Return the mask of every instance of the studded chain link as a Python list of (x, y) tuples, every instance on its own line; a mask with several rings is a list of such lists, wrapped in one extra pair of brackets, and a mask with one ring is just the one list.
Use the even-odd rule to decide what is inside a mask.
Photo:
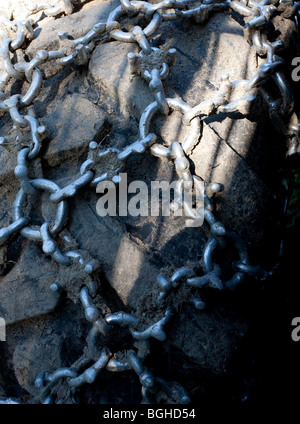
[[(99, 283), (97, 277), (100, 266), (87, 252), (81, 249), (65, 228), (68, 215), (67, 199), (76, 196), (79, 189), (91, 187), (108, 178), (107, 173), (101, 171), (100, 160), (108, 154), (116, 155), (118, 164), (111, 178), (117, 185), (120, 181), (119, 173), (132, 155), (142, 155), (147, 148), (154, 156), (172, 160), (179, 178), (172, 209), (184, 208), (183, 184), (195, 191), (201, 181), (190, 169), (189, 155), (199, 141), (204, 118), (219, 113), (239, 112), (247, 116), (259, 94), (263, 96), (274, 124), (281, 134), (293, 140), (290, 154), (298, 147), (300, 127), (295, 113), (292, 92), (284, 73), (284, 60), (276, 53), (282, 45), (281, 41), (269, 42), (266, 23), (279, 14), (298, 23), (300, 3), (292, 0), (233, 1), (195, 0), (167, 0), (154, 4), (145, 1), (125, 0), (110, 14), (106, 22), (99, 22), (83, 36), (73, 41), (73, 52), (67, 55), (61, 51), (39, 51), (31, 61), (20, 60), (22, 47), (33, 38), (33, 15), (42, 9), (47, 17), (72, 13), (75, 1), (57, 0), (47, 3), (39, 3), (29, 8), (27, 19), (20, 21), (3, 20), (2, 24), (16, 33), (15, 39), (3, 37), (0, 53), (0, 58), (4, 71), (0, 77), (0, 111), (10, 115), (13, 125), (31, 134), (30, 142), (24, 144), (19, 136), (13, 140), (8, 136), (0, 139), (1, 146), (10, 148), (16, 153), (17, 163), (14, 172), (21, 185), (12, 208), (13, 223), (0, 230), (0, 245), (3, 249), (15, 235), (20, 234), (24, 237), (41, 243), (44, 254), (51, 257), (63, 268), (67, 267), (81, 270), (85, 283), (79, 282), (71, 294), (69, 284), (59, 281), (51, 284), (50, 290), (58, 292), (65, 290), (75, 302), (79, 298), (91, 328), (87, 338), (86, 354), (69, 368), (62, 368), (52, 373), (43, 370), (37, 377), (35, 383), (41, 392), (32, 402), (39, 403), (59, 403), (56, 394), (56, 386), (59, 381), (65, 380), (75, 403), (76, 390), (84, 384), (92, 384), (103, 368), (112, 372), (132, 370), (138, 375), (142, 388), (142, 403), (153, 403), (157, 392), (162, 391), (178, 403), (190, 403), (189, 394), (177, 383), (171, 383), (153, 375), (143, 364), (150, 351), (152, 338), (162, 342), (167, 338), (166, 326), (176, 312), (168, 300), (169, 294), (181, 283), (197, 289), (207, 286), (220, 290), (236, 288), (248, 274), (264, 280), (272, 273), (250, 264), (246, 245), (240, 236), (226, 228), (215, 216), (213, 197), (224, 188), (220, 183), (205, 185), (204, 206), (196, 211), (186, 212), (192, 220), (204, 219), (209, 227), (211, 236), (203, 251), (203, 274), (198, 276), (192, 268), (184, 267), (176, 270), (169, 278), (161, 274), (156, 277), (159, 290), (157, 306), (161, 311), (161, 318), (145, 329), (141, 329), (136, 315), (122, 312), (104, 315), (97, 305)], [(37, 179), (28, 178), (28, 166), (38, 158), (44, 140), (49, 137), (49, 132), (35, 116), (32, 105), (43, 86), (41, 68), (46, 62), (55, 61), (64, 66), (87, 64), (101, 36), (127, 43), (138, 43), (140, 54), (128, 53), (131, 72), (147, 81), (154, 101), (146, 107), (140, 118), (138, 140), (122, 150), (111, 148), (104, 150), (94, 141), (90, 142), (87, 158), (70, 184), (62, 187), (39, 174)], [(214, 95), (193, 106), (177, 98), (165, 98), (164, 83), (176, 59), (177, 51), (173, 48), (166, 51), (151, 46), (151, 36), (165, 20), (193, 19), (202, 25), (213, 11), (232, 10), (245, 18), (244, 34), (259, 56), (264, 59), (256, 74), (249, 80), (230, 81), (228, 75), (221, 75), (219, 88)], [(156, 135), (150, 132), (151, 123), (159, 112), (167, 116), (172, 109), (182, 113), (182, 121), (189, 129), (186, 139), (173, 142), (169, 148), (158, 144)], [(24, 211), (24, 207), (44, 191), (50, 193), (50, 201), (57, 206), (54, 221), (41, 223), (39, 227), (31, 224), (31, 219)], [(123, 353), (110, 351), (109, 345), (98, 347), (102, 335), (109, 336), (112, 327), (127, 327), (133, 339), (132, 349)], [(232, 263), (233, 275), (226, 282), (221, 279), (221, 269), (214, 259), (216, 250), (225, 248), (230, 243), (238, 253), (239, 261)], [(148, 22), (147, 27), (134, 26), (131, 32), (122, 32), (120, 22), (123, 16), (142, 15)], [(29, 87), (26, 93), (10, 95), (8, 83), (15, 80), (28, 82)], [(200, 294), (191, 295), (191, 303), (198, 310), (205, 309)], [(58, 37), (63, 41), (67, 34), (60, 32)], [(0, 403), (17, 402), (7, 398)], [(236, 100), (229, 101), (234, 92)]]

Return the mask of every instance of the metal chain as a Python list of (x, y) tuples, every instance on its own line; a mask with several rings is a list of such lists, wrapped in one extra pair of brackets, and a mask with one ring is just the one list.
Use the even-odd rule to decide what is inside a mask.
[[(53, 373), (42, 371), (34, 381), (41, 393), (30, 402), (59, 403), (56, 396), (56, 386), (59, 381), (65, 381), (75, 403), (76, 392), (81, 385), (93, 383), (103, 368), (112, 372), (132, 370), (138, 375), (142, 388), (142, 403), (155, 403), (156, 392), (163, 391), (174, 403), (190, 403), (189, 394), (177, 383), (170, 383), (152, 374), (143, 364), (151, 348), (150, 342), (153, 338), (162, 342), (167, 338), (167, 324), (176, 312), (168, 296), (182, 283), (198, 290), (206, 286), (220, 290), (236, 288), (248, 274), (264, 280), (272, 273), (250, 264), (246, 245), (240, 236), (227, 229), (215, 216), (213, 196), (224, 189), (220, 183), (205, 185), (204, 206), (189, 212), (183, 193), (183, 185), (192, 192), (198, 189), (200, 179), (190, 171), (189, 155), (199, 141), (204, 118), (213, 114), (235, 112), (247, 115), (258, 96), (262, 95), (269, 109), (270, 117), (281, 134), (292, 139), (298, 146), (300, 127), (294, 111), (293, 95), (283, 71), (284, 60), (275, 52), (283, 45), (281, 41), (269, 42), (266, 24), (277, 14), (289, 19), (298, 18), (300, 2), (272, 0), (217, 1), (213, 0), (167, 0), (154, 4), (145, 1), (125, 0), (110, 14), (106, 22), (99, 22), (82, 37), (73, 41), (73, 52), (67, 55), (60, 51), (39, 50), (32, 61), (19, 61), (20, 55), (12, 55), (33, 38), (33, 22), (29, 17), (42, 10), (47, 17), (73, 13), (74, 0), (57, 0), (31, 6), (24, 21), (1, 21), (11, 31), (16, 33), (15, 39), (3, 37), (0, 52), (0, 60), (4, 70), (0, 78), (0, 112), (8, 113), (17, 129), (30, 133), (32, 141), (24, 144), (21, 135), (13, 140), (9, 136), (1, 139), (0, 144), (13, 150), (18, 158), (14, 172), (21, 185), (12, 208), (13, 223), (0, 230), (0, 246), (4, 247), (17, 234), (42, 243), (42, 250), (62, 267), (78, 273), (76, 284), (59, 280), (50, 285), (51, 291), (64, 292), (75, 302), (80, 299), (87, 321), (91, 323), (86, 352), (72, 367), (59, 369)], [(109, 177), (116, 184), (120, 182), (119, 174), (130, 157), (143, 154), (147, 148), (155, 156), (173, 160), (179, 178), (172, 210), (183, 208), (192, 220), (205, 219), (211, 235), (203, 251), (203, 275), (197, 275), (193, 269), (186, 267), (178, 269), (170, 276), (158, 275), (157, 282), (160, 292), (157, 299), (157, 306), (161, 311), (161, 318), (146, 328), (141, 328), (137, 316), (122, 311), (104, 315), (99, 307), (99, 264), (85, 251), (81, 249), (65, 228), (68, 215), (67, 200), (84, 187), (93, 187)], [(49, 137), (48, 129), (40, 124), (34, 113), (33, 103), (42, 88), (43, 80), (40, 68), (46, 63), (55, 60), (62, 66), (87, 64), (93, 51), (101, 37), (140, 45), (140, 54), (128, 53), (131, 72), (145, 79), (153, 96), (153, 102), (147, 106), (140, 118), (138, 140), (121, 151), (115, 148), (103, 149), (94, 141), (90, 142), (88, 156), (70, 185), (62, 187), (41, 175), (33, 180), (28, 177), (28, 166), (39, 157), (43, 140)], [(150, 37), (164, 21), (191, 18), (202, 25), (213, 11), (233, 10), (245, 18), (244, 33), (258, 55), (264, 59), (257, 72), (250, 80), (230, 81), (228, 75), (221, 75), (219, 90), (211, 97), (194, 106), (176, 98), (165, 98), (164, 82), (176, 60), (176, 49), (170, 49), (166, 52), (151, 46)], [(185, 139), (173, 142), (170, 149), (158, 144), (156, 135), (150, 132), (151, 123), (157, 113), (168, 115), (171, 109), (181, 112), (183, 124), (188, 125), (189, 131)], [(25, 204), (34, 200), (43, 191), (50, 193), (50, 201), (57, 205), (54, 222), (42, 222), (40, 227), (30, 226), (31, 220), (24, 211)], [(222, 282), (220, 266), (214, 260), (216, 249), (224, 249), (230, 243), (238, 253), (239, 261), (232, 264), (233, 274), (229, 280)], [(112, 327), (127, 327), (132, 337), (132, 349), (123, 353), (110, 351), (109, 336)], [(120, 20), (124, 16), (141, 15), (149, 21), (147, 27), (134, 26), (131, 33), (121, 31)], [(112, 176), (101, 170), (101, 159), (109, 154), (116, 157), (118, 164)], [(9, 81), (27, 81), (29, 87), (27, 93), (10, 95)], [(191, 292), (190, 302), (200, 311), (206, 307), (198, 293)], [(102, 335), (106, 335), (106, 346), (98, 346)], [(7, 397), (1, 403), (19, 403)], [(59, 37), (63, 41), (67, 34), (60, 32)], [(238, 99), (233, 101), (229, 100), (233, 92)], [(276, 89), (270, 92), (271, 82)], [(274, 99), (273, 92), (281, 94)]]

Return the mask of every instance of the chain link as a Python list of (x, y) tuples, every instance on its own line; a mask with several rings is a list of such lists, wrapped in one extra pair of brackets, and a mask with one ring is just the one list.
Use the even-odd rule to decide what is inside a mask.
[[(155, 339), (162, 342), (167, 338), (167, 325), (175, 312), (168, 296), (181, 284), (185, 284), (198, 291), (191, 293), (190, 303), (199, 311), (206, 306), (198, 292), (205, 285), (219, 290), (233, 289), (240, 284), (247, 274), (264, 280), (272, 273), (250, 264), (246, 245), (238, 235), (228, 230), (215, 216), (213, 196), (224, 188), (221, 184), (213, 183), (205, 186), (204, 205), (188, 215), (194, 220), (203, 217), (209, 228), (211, 236), (203, 251), (203, 274), (198, 276), (193, 269), (186, 267), (178, 269), (168, 278), (161, 274), (156, 277), (159, 290), (156, 304), (161, 312), (161, 319), (145, 328), (141, 328), (138, 317), (121, 311), (104, 315), (98, 305), (99, 265), (86, 251), (79, 250), (76, 241), (64, 233), (68, 214), (67, 198), (76, 196), (79, 189), (89, 186), (94, 187), (109, 176), (101, 168), (101, 159), (114, 154), (120, 163), (111, 178), (116, 183), (120, 182), (118, 174), (131, 155), (143, 154), (147, 148), (155, 156), (173, 160), (179, 178), (173, 206), (174, 210), (184, 205), (182, 190), (183, 183), (188, 184), (190, 189), (197, 189), (201, 180), (190, 171), (189, 155), (200, 139), (203, 118), (214, 114), (238, 111), (245, 115), (249, 114), (257, 97), (262, 95), (269, 109), (271, 119), (282, 134), (293, 139), (294, 144), (298, 144), (299, 124), (295, 117), (292, 91), (283, 72), (283, 59), (276, 54), (282, 46), (282, 41), (270, 42), (265, 24), (278, 14), (288, 19), (299, 16), (299, 2), (271, 0), (255, 1), (167, 0), (154, 4), (143, 1), (121, 0), (121, 5), (111, 12), (106, 22), (98, 22), (83, 36), (73, 41), (73, 52), (67, 55), (60, 51), (39, 50), (31, 61), (19, 61), (11, 54), (33, 38), (33, 21), (29, 19), (5, 23), (9, 29), (13, 28), (16, 33), (15, 39), (3, 37), (0, 52), (0, 60), (4, 70), (0, 78), (0, 112), (9, 113), (14, 125), (18, 128), (29, 129), (31, 136), (31, 144), (26, 146), (16, 140), (17, 165), (14, 171), (21, 186), (13, 205), (13, 223), (0, 230), (0, 246), (19, 233), (26, 238), (40, 242), (44, 253), (51, 256), (62, 268), (74, 269), (78, 276), (76, 285), (71, 287), (70, 282), (60, 281), (51, 284), (50, 289), (56, 292), (64, 291), (75, 301), (79, 299), (84, 310), (85, 317), (92, 325), (87, 338), (88, 356), (80, 359), (73, 367), (60, 369), (51, 374), (43, 370), (34, 382), (41, 392), (34, 400), (41, 403), (57, 403), (55, 385), (62, 380), (66, 381), (73, 398), (80, 385), (93, 383), (103, 368), (114, 373), (132, 369), (138, 376), (142, 387), (143, 404), (153, 402), (158, 391), (164, 391), (169, 398), (181, 403), (190, 403), (189, 394), (177, 383), (169, 383), (151, 373), (142, 363), (150, 351), (150, 339)], [(141, 50), (138, 55), (129, 52), (128, 59), (132, 73), (145, 79), (155, 100), (145, 108), (140, 118), (138, 140), (121, 151), (112, 147), (103, 151), (95, 141), (90, 141), (88, 157), (81, 167), (79, 176), (73, 178), (73, 182), (64, 187), (42, 177), (30, 179), (28, 175), (28, 164), (39, 157), (43, 142), (49, 135), (46, 127), (39, 124), (30, 108), (42, 88), (43, 79), (40, 67), (47, 62), (56, 61), (63, 66), (73, 64), (82, 65), (87, 63), (96, 45), (100, 35), (122, 42), (137, 44)], [(193, 106), (177, 98), (165, 98), (164, 82), (175, 63), (177, 52), (173, 47), (166, 52), (151, 46), (149, 38), (159, 27), (161, 23), (176, 19), (192, 19), (203, 25), (212, 11), (232, 10), (245, 18), (244, 34), (264, 61), (250, 80), (229, 81), (228, 75), (220, 75), (220, 89), (211, 97)], [(188, 127), (188, 134), (184, 140), (175, 140), (169, 148), (158, 144), (156, 134), (150, 132), (151, 123), (157, 112), (167, 116), (173, 110), (182, 112), (182, 123)], [(40, 227), (30, 226), (31, 220), (24, 211), (26, 203), (30, 202), (43, 191), (50, 193), (50, 201), (57, 206), (54, 222), (42, 222)], [(118, 359), (118, 352), (111, 352), (109, 346), (99, 347), (99, 337), (105, 335), (108, 344), (111, 327), (127, 327), (132, 337), (132, 349), (122, 353), (122, 359)], [(27, 18), (42, 10), (46, 16), (69, 15), (73, 11), (75, 0), (57, 0), (46, 3), (40, 3), (30, 6)], [(232, 263), (233, 277), (223, 282), (221, 269), (214, 259), (215, 249), (224, 249), (230, 243), (237, 251), (239, 260)], [(147, 19), (147, 27), (134, 26), (131, 32), (122, 32), (120, 22), (124, 16), (139, 16)], [(30, 85), (25, 95), (18, 94), (10, 95), (9, 80), (27, 81)], [(16, 403), (12, 399), (6, 398), (1, 403)], [(267, 83), (271, 82), (276, 89), (271, 92)], [(67, 37), (62, 31), (58, 36), (62, 40)], [(1, 141), (2, 146), (6, 146), (6, 138)], [(279, 93), (274, 99), (273, 92)]]

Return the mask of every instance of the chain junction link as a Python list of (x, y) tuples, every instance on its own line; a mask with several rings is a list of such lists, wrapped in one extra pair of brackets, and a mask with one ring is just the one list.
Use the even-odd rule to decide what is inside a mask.
[[(280, 40), (273, 42), (268, 40), (268, 24), (276, 15), (295, 20), (298, 26), (300, 3), (292, 0), (165, 0), (155, 4), (136, 0), (120, 0), (120, 5), (109, 16), (106, 22), (98, 22), (84, 36), (74, 40), (72, 53), (67, 55), (63, 52), (39, 50), (31, 61), (25, 61), (22, 48), (32, 40), (34, 32), (34, 14), (42, 10), (46, 16), (58, 17), (62, 14), (71, 14), (76, 2), (72, 0), (56, 0), (30, 5), (26, 20), (12, 21), (2, 19), (1, 25), (16, 33), (14, 38), (3, 37), (0, 52), (0, 60), (4, 70), (0, 77), (0, 112), (9, 114), (13, 125), (23, 133), (30, 133), (30, 142), (23, 142), (21, 135), (13, 140), (8, 136), (0, 139), (0, 145), (9, 149), (18, 157), (14, 172), (21, 185), (12, 207), (12, 223), (0, 231), (0, 248), (4, 249), (9, 241), (19, 234), (28, 239), (41, 243), (42, 250), (62, 267), (76, 270), (81, 276), (74, 285), (59, 280), (51, 284), (50, 291), (65, 292), (75, 302), (80, 301), (87, 321), (91, 324), (84, 355), (69, 368), (61, 368), (52, 373), (42, 370), (34, 382), (41, 393), (31, 401), (35, 403), (59, 403), (56, 392), (58, 382), (65, 381), (74, 403), (79, 386), (93, 383), (103, 368), (111, 372), (133, 370), (141, 381), (142, 403), (155, 403), (157, 394), (162, 391), (175, 403), (190, 403), (189, 395), (180, 384), (166, 381), (154, 375), (143, 363), (151, 351), (151, 338), (163, 342), (167, 337), (167, 325), (176, 311), (167, 298), (181, 283), (196, 289), (194, 294), (189, 301), (198, 311), (206, 308), (200, 293), (204, 285), (218, 290), (235, 289), (249, 275), (263, 280), (273, 274), (250, 263), (246, 245), (240, 236), (229, 230), (216, 218), (213, 197), (224, 188), (220, 183), (212, 183), (205, 186), (204, 207), (188, 211), (183, 193), (183, 185), (192, 192), (198, 189), (202, 180), (190, 170), (189, 155), (199, 141), (204, 118), (213, 114), (239, 112), (244, 115), (249, 114), (256, 99), (261, 95), (267, 105), (272, 122), (281, 134), (291, 140), (289, 154), (296, 152), (299, 142), (300, 126), (294, 110), (293, 94), (283, 70), (285, 61), (277, 54), (283, 44)], [(191, 220), (204, 219), (209, 228), (211, 236), (203, 251), (203, 275), (198, 275), (189, 266), (178, 269), (169, 277), (159, 273), (156, 280), (160, 291), (156, 305), (161, 311), (161, 318), (146, 328), (141, 327), (136, 315), (121, 311), (105, 316), (99, 307), (99, 264), (88, 252), (81, 249), (66, 229), (68, 214), (68, 199), (75, 196), (83, 188), (96, 187), (98, 183), (109, 178), (117, 185), (120, 181), (119, 175), (131, 155), (142, 155), (147, 148), (155, 156), (173, 161), (178, 177), (177, 188), (172, 206), (174, 211), (183, 207)], [(105, 150), (97, 142), (90, 140), (88, 156), (71, 183), (63, 187), (43, 177), (41, 168), (36, 178), (29, 178), (29, 166), (39, 159), (43, 141), (52, 136), (45, 126), (41, 125), (35, 115), (33, 103), (43, 87), (42, 65), (55, 60), (62, 66), (87, 64), (96, 46), (103, 37), (126, 43), (136, 43), (140, 49), (139, 54), (129, 53), (128, 58), (131, 72), (147, 81), (154, 101), (146, 107), (140, 118), (137, 140), (122, 150), (111, 147)], [(228, 75), (221, 75), (219, 88), (214, 95), (193, 106), (177, 98), (165, 98), (164, 82), (175, 63), (177, 52), (174, 47), (166, 51), (151, 46), (151, 37), (164, 21), (192, 19), (199, 24), (204, 24), (212, 12), (225, 10), (239, 14), (245, 20), (244, 35), (260, 57), (264, 59), (256, 74), (249, 80), (230, 81)], [(173, 142), (169, 148), (157, 143), (157, 136), (149, 130), (156, 114), (168, 115), (173, 110), (182, 113), (182, 122), (189, 130), (185, 139)], [(52, 203), (56, 205), (55, 219), (34, 226), (26, 211), (27, 204), (33, 203), (44, 191), (48, 192)], [(102, 335), (108, 343), (111, 328), (126, 327), (132, 337), (132, 349), (122, 352), (111, 351), (109, 345), (99, 346)], [(229, 244), (236, 249), (239, 259), (232, 264), (232, 277), (223, 282), (221, 266), (215, 261), (215, 250), (225, 249)], [(123, 32), (120, 23), (123, 16), (143, 16), (147, 21), (147, 27), (134, 26), (131, 32)], [(118, 164), (112, 176), (101, 170), (100, 161), (109, 154), (115, 155)], [(29, 87), (26, 93), (10, 95), (9, 81), (27, 81)], [(19, 403), (6, 397), (0, 403)], [(68, 35), (61, 31), (58, 36), (63, 41)]]

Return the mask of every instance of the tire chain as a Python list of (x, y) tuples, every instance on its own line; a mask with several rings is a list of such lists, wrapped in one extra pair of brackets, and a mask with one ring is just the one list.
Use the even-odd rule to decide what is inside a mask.
[[(154, 4), (143, 1), (120, 0), (121, 4), (109, 16), (106, 22), (99, 22), (83, 36), (73, 41), (73, 52), (66, 56), (63, 52), (39, 50), (31, 61), (16, 61), (12, 55), (33, 38), (33, 21), (28, 17), (42, 10), (47, 17), (72, 13), (75, 1), (59, 0), (32, 6), (25, 20), (21, 21), (2, 20), (4, 25), (16, 32), (16, 39), (3, 37), (0, 53), (0, 58), (5, 70), (0, 77), (0, 110), (9, 113), (14, 125), (20, 129), (30, 131), (31, 143), (24, 145), (19, 138), (13, 140), (8, 136), (0, 139), (2, 147), (14, 147), (18, 162), (14, 172), (20, 183), (20, 188), (13, 205), (13, 223), (0, 230), (0, 246), (5, 249), (10, 239), (18, 233), (30, 240), (42, 242), (42, 250), (62, 267), (81, 268), (84, 282), (78, 281), (75, 292), (69, 293), (69, 286), (55, 281), (49, 288), (53, 291), (66, 291), (74, 301), (80, 299), (87, 320), (92, 326), (87, 338), (87, 354), (69, 368), (62, 368), (52, 373), (42, 371), (37, 377), (35, 383), (41, 392), (29, 403), (60, 403), (56, 396), (56, 386), (59, 381), (65, 381), (75, 403), (75, 393), (81, 385), (94, 382), (99, 372), (104, 369), (113, 372), (132, 370), (138, 375), (141, 385), (143, 403), (155, 403), (158, 392), (164, 392), (167, 397), (178, 403), (190, 403), (189, 395), (180, 384), (166, 381), (154, 375), (142, 364), (150, 351), (150, 338), (163, 342), (167, 336), (165, 327), (175, 312), (172, 304), (166, 305), (169, 293), (182, 283), (198, 289), (207, 286), (220, 290), (237, 288), (247, 274), (263, 280), (274, 274), (274, 268), (270, 272), (250, 264), (246, 246), (241, 237), (229, 230), (214, 216), (213, 196), (224, 189), (221, 184), (213, 183), (205, 186), (204, 206), (192, 211), (184, 210), (192, 220), (204, 219), (210, 228), (211, 237), (203, 251), (203, 276), (196, 275), (193, 269), (185, 267), (176, 270), (169, 279), (161, 274), (156, 277), (160, 292), (157, 301), (157, 307), (161, 309), (162, 318), (143, 330), (139, 329), (138, 319), (132, 314), (119, 312), (104, 316), (97, 306), (98, 290), (97, 275), (100, 265), (85, 251), (79, 249), (78, 245), (65, 228), (68, 212), (66, 199), (76, 196), (79, 189), (89, 186), (93, 187), (108, 177), (106, 173), (98, 175), (97, 160), (109, 153), (116, 155), (120, 165), (116, 170), (111, 180), (117, 184), (120, 180), (119, 173), (128, 159), (133, 155), (142, 155), (148, 148), (154, 156), (174, 160), (176, 170), (179, 177), (176, 196), (173, 205), (174, 210), (184, 207), (186, 202), (182, 194), (182, 184), (188, 184), (191, 191), (198, 189), (200, 178), (190, 172), (188, 156), (198, 142), (203, 118), (218, 113), (239, 112), (248, 115), (257, 96), (261, 94), (268, 106), (271, 119), (282, 135), (292, 140), (289, 155), (297, 151), (300, 126), (295, 113), (292, 92), (283, 71), (284, 61), (275, 51), (283, 45), (281, 41), (269, 42), (265, 24), (278, 14), (288, 19), (299, 19), (299, 2), (271, 0), (255, 1), (167, 0)], [(138, 140), (121, 151), (112, 147), (102, 152), (95, 141), (90, 141), (88, 157), (71, 183), (64, 187), (42, 177), (30, 180), (28, 176), (28, 164), (37, 159), (44, 139), (49, 137), (47, 128), (39, 123), (31, 106), (41, 89), (43, 81), (40, 65), (55, 60), (62, 66), (87, 64), (91, 55), (99, 40), (104, 37), (124, 42), (137, 43), (141, 49), (139, 54), (128, 53), (131, 72), (145, 79), (155, 100), (144, 111), (140, 119)], [(228, 75), (221, 75), (219, 90), (210, 98), (193, 107), (180, 99), (165, 97), (163, 84), (176, 60), (176, 49), (170, 49), (166, 52), (150, 46), (149, 39), (163, 21), (192, 18), (199, 24), (205, 23), (212, 11), (228, 10), (236, 12), (245, 18), (244, 34), (259, 56), (266, 59), (259, 67), (257, 73), (249, 80), (229, 81)], [(150, 123), (155, 111), (168, 116), (170, 109), (182, 112), (182, 122), (189, 127), (189, 135), (180, 143), (174, 141), (169, 149), (156, 143), (156, 135), (149, 132)], [(31, 218), (23, 214), (24, 204), (43, 190), (50, 192), (50, 200), (58, 206), (54, 223), (45, 222), (38, 228), (29, 226)], [(118, 359), (118, 352), (111, 352), (107, 345), (99, 349), (98, 337), (102, 335), (109, 336), (111, 327), (127, 327), (132, 336), (132, 350), (122, 353), (122, 359)], [(221, 267), (212, 260), (215, 249), (223, 248), (228, 241), (236, 248), (240, 261), (232, 263), (234, 275), (227, 281), (221, 281)], [(149, 22), (146, 28), (135, 26), (131, 32), (123, 32), (119, 22), (124, 15), (132, 16), (138, 14), (144, 16)], [(9, 96), (7, 87), (10, 80), (25, 80), (30, 84), (26, 95), (17, 94)], [(206, 307), (200, 296), (191, 296), (190, 302), (200, 311)], [(276, 86), (281, 96), (274, 99), (265, 82), (271, 83)], [(240, 96), (237, 101), (229, 101), (230, 95), (235, 90)], [(23, 403), (19, 400), (3, 398), (0, 403)], [(59, 37), (62, 41), (68, 35), (60, 31)]]

